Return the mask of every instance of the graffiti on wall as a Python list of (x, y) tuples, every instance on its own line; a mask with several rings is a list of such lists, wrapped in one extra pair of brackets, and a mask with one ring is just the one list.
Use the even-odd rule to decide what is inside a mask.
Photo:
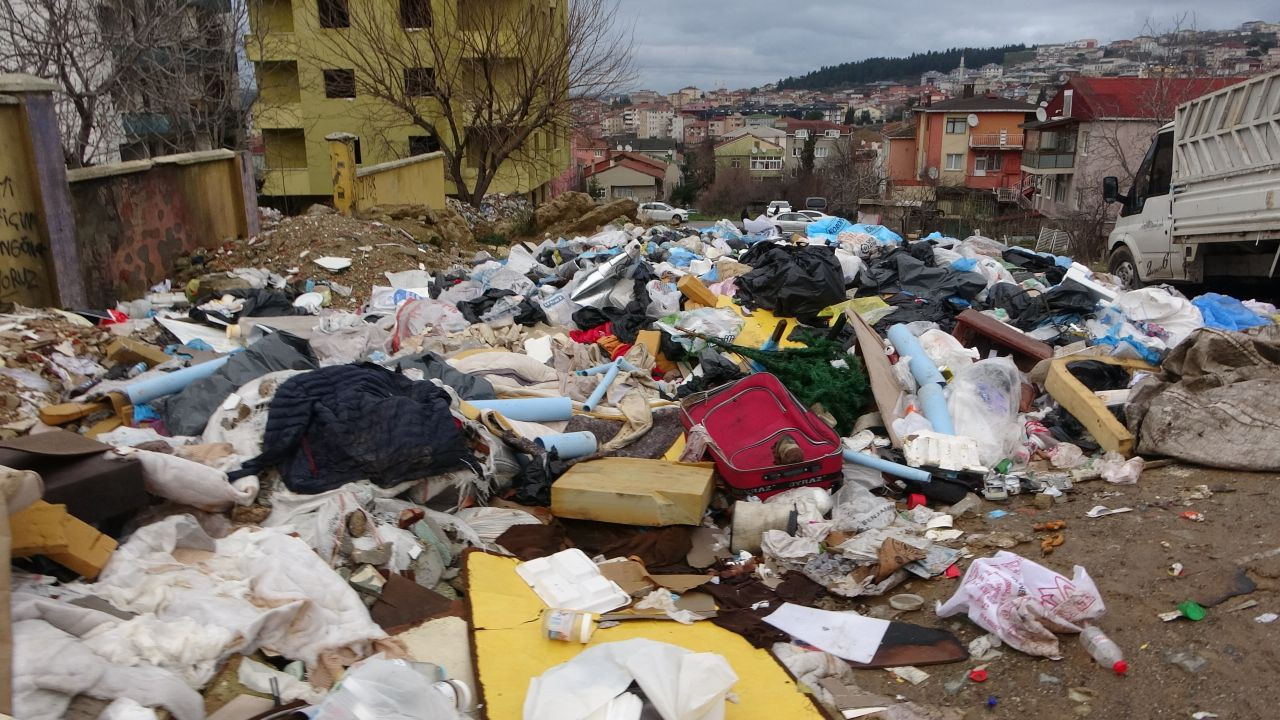
[(20, 177), (7, 174), (0, 177), (0, 301), (16, 302), (28, 305), (50, 304), (51, 300), (47, 266), (49, 247), (43, 235), (33, 196)]

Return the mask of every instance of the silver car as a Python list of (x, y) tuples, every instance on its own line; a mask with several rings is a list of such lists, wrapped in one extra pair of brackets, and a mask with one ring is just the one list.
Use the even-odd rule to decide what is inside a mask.
[(804, 235), (808, 224), (814, 222), (814, 219), (804, 214), (797, 212), (780, 213), (772, 219), (781, 233), (796, 233)]
[(638, 209), (638, 218), (653, 223), (667, 223), (680, 226), (690, 215), (690, 211), (685, 209), (673, 207), (667, 203), (659, 202), (642, 203)]

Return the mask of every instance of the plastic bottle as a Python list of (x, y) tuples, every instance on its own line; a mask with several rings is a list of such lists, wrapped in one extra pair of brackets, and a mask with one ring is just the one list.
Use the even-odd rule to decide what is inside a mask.
[(1103, 633), (1100, 628), (1090, 625), (1086, 625), (1080, 635), (1080, 639), (1085, 649), (1096, 662), (1103, 666), (1111, 669), (1119, 675), (1123, 675), (1127, 672), (1128, 666), (1118, 645)]

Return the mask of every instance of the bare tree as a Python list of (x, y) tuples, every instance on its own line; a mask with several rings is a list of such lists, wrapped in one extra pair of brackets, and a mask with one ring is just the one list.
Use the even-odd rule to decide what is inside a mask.
[(126, 139), (123, 124), (126, 111), (136, 120), (155, 124), (147, 134), (162, 152), (220, 147), (234, 140), (240, 117), (235, 84), (235, 16), (231, 13), (199, 11), (199, 6), (186, 0), (11, 0), (0, 5), (0, 69), (9, 72), (24, 72), (54, 81), (58, 86), (56, 106), (67, 165), (77, 167), (115, 159), (120, 144)]
[(580, 0), (546, 3), (430, 3), (425, 0), (401, 0), (398, 18), (388, 18), (388, 2), (350, 3), (344, 32), (321, 33), (307, 61), (319, 68), (343, 67), (352, 70), (355, 93), (380, 101), (369, 105), (367, 126), (418, 128), (443, 154), (448, 175), (462, 199), (477, 206), (500, 173), (543, 169), (537, 164), (548, 162), (556, 143), (567, 137), (574, 124), (573, 101), (578, 98), (597, 98), (623, 90), (633, 77), (631, 36), (617, 29), (615, 0)]

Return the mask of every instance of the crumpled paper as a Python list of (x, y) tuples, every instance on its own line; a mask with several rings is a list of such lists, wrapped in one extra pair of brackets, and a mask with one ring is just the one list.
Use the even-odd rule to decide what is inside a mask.
[(968, 569), (957, 592), (945, 603), (940, 603), (937, 608), (938, 617), (947, 617), (966, 611), (973, 622), (997, 636), (1006, 644), (1027, 654), (1056, 658), (1060, 656), (1057, 633), (1080, 632), (1082, 623), (1095, 620), (1105, 613), (1105, 606), (1096, 586), (1083, 567), (1075, 565), (1071, 579), (1013, 553), (1000, 551), (992, 557), (975, 560)]

